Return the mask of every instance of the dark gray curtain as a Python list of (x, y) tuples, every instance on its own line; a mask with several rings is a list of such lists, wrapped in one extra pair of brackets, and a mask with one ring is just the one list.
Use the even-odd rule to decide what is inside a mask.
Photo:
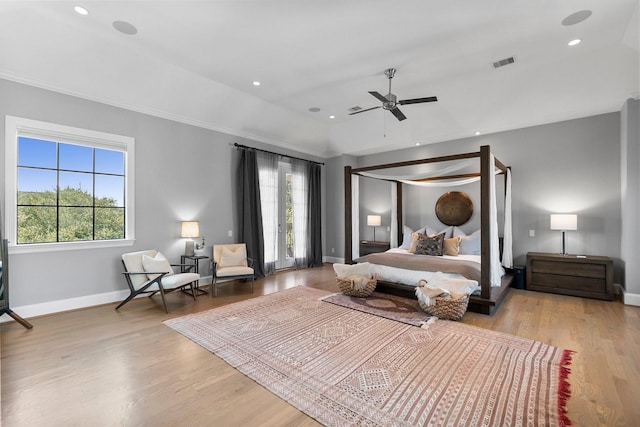
[(239, 207), (238, 211), (240, 216), (239, 229), (239, 236), (240, 242), (246, 243), (247, 249), (247, 256), (252, 258), (254, 261), (253, 267), (255, 272), (255, 279), (260, 278), (265, 276), (264, 265), (264, 247), (262, 217), (257, 159), (255, 150), (242, 149), (237, 181), (239, 186), (238, 192), (239, 198)]
[(308, 225), (309, 237), (307, 241), (307, 249), (308, 267), (322, 266), (322, 239), (321, 216), (321, 167), (319, 164), (308, 162), (308, 180), (309, 184), (308, 199)]

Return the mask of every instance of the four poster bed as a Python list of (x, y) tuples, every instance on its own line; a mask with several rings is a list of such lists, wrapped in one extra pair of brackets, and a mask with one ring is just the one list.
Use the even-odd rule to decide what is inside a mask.
[[(370, 166), (359, 168), (345, 167), (345, 263), (369, 262), (378, 270), (378, 290), (404, 295), (414, 295), (417, 276), (428, 280), (436, 274), (470, 280), (480, 288), (470, 296), (468, 310), (492, 315), (506, 295), (512, 280), (512, 274), (506, 274), (502, 267), (512, 268), (511, 208), (510, 171), (491, 152), (489, 146), (482, 146), (478, 152)], [(402, 205), (403, 195), (403, 184), (431, 186), (452, 186), (466, 184), (475, 181), (480, 181), (480, 230), (472, 234), (479, 245), (472, 255), (450, 256), (415, 255), (395, 246), (393, 240), (401, 236), (405, 237), (403, 247), (407, 244), (407, 232), (413, 231), (403, 225)], [(358, 246), (359, 224), (359, 176), (392, 182), (392, 218), (391, 249), (385, 253), (371, 254), (360, 258)], [(456, 162), (470, 164), (474, 167), (474, 172), (460, 173), (461, 167), (450, 166), (442, 169), (440, 175), (403, 176), (379, 175), (379, 170), (400, 170), (424, 164), (455, 164)], [(469, 219), (471, 213), (459, 212), (465, 209), (465, 202), (460, 205), (459, 201), (444, 208), (436, 206), (437, 217), (449, 227), (441, 232), (461, 236), (466, 235), (456, 227)], [(496, 175), (504, 175), (504, 236), (501, 243), (498, 235)], [(438, 209), (447, 211), (452, 220), (447, 222), (441, 218)], [(425, 227), (425, 235), (437, 232)], [(500, 261), (502, 248), (502, 265)]]

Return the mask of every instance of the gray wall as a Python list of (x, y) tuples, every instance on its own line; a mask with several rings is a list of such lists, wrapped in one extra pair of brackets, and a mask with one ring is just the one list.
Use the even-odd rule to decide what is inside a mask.
[[(620, 112), (595, 116), (457, 140), (408, 149), (361, 157), (357, 159), (357, 167), (414, 159), (477, 151), (481, 145), (490, 145), (497, 158), (513, 170), (513, 215), (514, 257), (516, 265), (523, 265), (528, 251), (561, 252), (561, 233), (549, 229), (550, 214), (556, 212), (569, 212), (578, 214), (578, 231), (566, 233), (569, 253), (611, 256), (616, 262), (616, 281), (620, 280), (621, 199), (620, 186)], [(433, 190), (412, 188), (405, 191), (404, 213), (407, 225), (417, 228), (426, 224), (436, 227), (440, 224), (435, 216), (434, 205), (438, 196), (450, 189)], [(361, 218), (379, 202), (378, 190), (365, 188), (368, 180), (361, 180)], [(461, 227), (470, 233), (479, 227), (477, 189), (467, 186), (459, 189), (469, 193), (477, 209), (469, 224)], [(327, 221), (343, 225), (342, 213), (327, 211)], [(363, 226), (360, 233), (372, 233)], [(535, 230), (535, 237), (529, 237), (529, 230)], [(382, 218), (389, 217), (390, 206)], [(327, 240), (335, 239), (328, 232)], [(339, 256), (344, 256), (344, 244)]]
[[(130, 136), (136, 138), (136, 241), (133, 247), (11, 255), (11, 303), (14, 307), (111, 292), (127, 288), (121, 273), (120, 255), (125, 252), (154, 248), (159, 250), (176, 263), (184, 249), (184, 240), (179, 238), (179, 221), (184, 220), (200, 220), (201, 235), (206, 237), (207, 244), (235, 242), (237, 227), (235, 221), (235, 172), (238, 159), (237, 150), (229, 144), (236, 142), (281, 153), (283, 149), (205, 129), (183, 124), (0, 79), (0, 105), (1, 129), (0, 164), (4, 164), (4, 115), (10, 115), (82, 128)], [(0, 202), (4, 213), (4, 172), (0, 177), (2, 184)], [(319, 159), (294, 152), (286, 153), (313, 160)], [(228, 238), (228, 230), (233, 230), (234, 236)]]
[(344, 258), (345, 233), (344, 222), (344, 167), (348, 165), (353, 166), (357, 161), (355, 157), (347, 156), (337, 156), (329, 159), (325, 161), (326, 203), (324, 204), (326, 213), (331, 213), (326, 215), (325, 238), (325, 254), (331, 261), (338, 261)]
[(622, 232), (621, 245), (622, 257), (625, 266), (624, 285), (627, 293), (634, 294), (631, 302), (640, 305), (640, 263), (638, 263), (638, 249), (640, 245), (640, 225), (639, 221), (640, 215), (640, 100), (629, 99), (625, 104), (622, 111), (621, 132), (621, 145), (622, 149), (621, 162), (622, 194)]

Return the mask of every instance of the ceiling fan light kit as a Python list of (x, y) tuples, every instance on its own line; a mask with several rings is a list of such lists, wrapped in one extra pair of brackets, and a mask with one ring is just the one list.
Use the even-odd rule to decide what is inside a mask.
[(389, 68), (384, 71), (384, 73), (387, 77), (389, 81), (389, 90), (387, 95), (385, 97), (376, 91), (369, 91), (370, 94), (382, 102), (382, 105), (365, 109), (361, 109), (348, 114), (351, 115), (358, 114), (380, 108), (390, 111), (399, 121), (405, 120), (406, 116), (402, 113), (398, 107), (398, 105), (404, 105), (422, 103), (437, 101), (437, 97), (433, 96), (429, 97), (401, 100), (397, 101), (397, 96), (391, 92), (391, 82), (397, 70), (394, 68)]

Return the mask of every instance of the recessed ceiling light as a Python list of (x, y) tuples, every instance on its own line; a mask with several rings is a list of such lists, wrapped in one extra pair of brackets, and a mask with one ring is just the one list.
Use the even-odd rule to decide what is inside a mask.
[(419, 146), (422, 144), (420, 142), (416, 142), (415, 145), (415, 146)]
[(476, 131), (475, 134), (477, 136), (481, 134), (481, 132), (480, 131)]
[(575, 40), (571, 40), (568, 44), (570, 46), (574, 46), (579, 44), (580, 42), (581, 44), (581, 39), (573, 39)]
[(329, 117), (330, 119), (334, 119), (335, 117), (335, 115), (330, 115)]
[(253, 84), (255, 86), (260, 86), (261, 84), (261, 82), (257, 81), (253, 81), (252, 85)]
[(75, 12), (81, 15), (88, 15), (88, 13), (89, 13), (87, 9), (81, 6), (74, 6), (74, 8)]
[(315, 112), (313, 113), (318, 112), (322, 110), (318, 107), (312, 107), (308, 109), (311, 112)]
[(130, 23), (125, 21), (114, 21), (112, 24), (115, 29), (120, 32), (127, 35), (133, 35), (137, 34), (138, 31), (136, 27)]

